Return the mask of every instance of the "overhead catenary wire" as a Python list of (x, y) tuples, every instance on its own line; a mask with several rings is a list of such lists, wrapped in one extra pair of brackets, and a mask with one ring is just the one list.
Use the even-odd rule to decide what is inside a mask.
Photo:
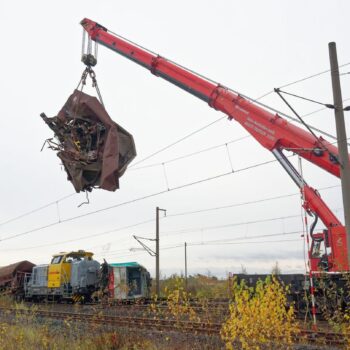
[[(299, 124), (301, 124), (301, 121), (297, 118), (292, 117), (281, 111), (277, 109), (267, 105), (259, 101), (254, 101), (253, 99), (246, 95), (240, 94), (243, 98), (245, 98), (253, 103), (254, 102), (264, 108), (274, 112), (281, 116), (282, 116), (290, 120)], [(316, 131), (323, 135), (328, 137), (334, 140), (338, 139), (333, 135), (309, 124), (307, 124), (310, 129), (314, 131)], [(234, 92), (238, 94), (238, 92), (234, 91)]]
[[(258, 100), (259, 100), (268, 95), (273, 91), (270, 91), (255, 99), (247, 96), (239, 92), (229, 88), (227, 89), (251, 101), (252, 103), (255, 102), (265, 108), (275, 111), (274, 109), (266, 105), (261, 104)], [(171, 63), (210, 82), (217, 84), (215, 81), (209, 78), (186, 67), (184, 67), (177, 63), (173, 61), (162, 56), (164, 58)], [(148, 156), (133, 164), (131, 167), (141, 163), (157, 154), (182, 141), (184, 139), (181, 139), (169, 145), (164, 147), (160, 150), (155, 152)], [(295, 84), (318, 76), (326, 73), (330, 71), (330, 69), (326, 70), (301, 79), (295, 81), (284, 85), (281, 88)], [(154, 55), (159, 56), (152, 51), (141, 46), (136, 43), (121, 36), (111, 31), (108, 31), (117, 37), (118, 37)], [(317, 129), (312, 126), (309, 126), (310, 129), (315, 130), (323, 134), (331, 137), (334, 139), (335, 137), (321, 130)], [(300, 121), (280, 112), (278, 113), (296, 122), (300, 123)], [(350, 65), (350, 62), (343, 64), (338, 67), (342, 67)], [(218, 121), (223, 119), (223, 117), (215, 121), (214, 124)], [(213, 124), (211, 123), (204, 127), (205, 128)], [(192, 137), (192, 134), (188, 135)]]
[(149, 164), (147, 165), (134, 168), (132, 168), (128, 171), (142, 170), (141, 169), (149, 168), (162, 165), (167, 164), (191, 157), (200, 154), (214, 150), (222, 147), (226, 147), (227, 145), (241, 141), (251, 137), (251, 135), (247, 135), (218, 145), (213, 146), (194, 152), (193, 152), (173, 158), (165, 161)]
[[(39, 207), (19, 215), (4, 221), (0, 223), (0, 226), (2, 226), (30, 215), (46, 208), (52, 205), (56, 205), (61, 202), (76, 195), (76, 193), (71, 193), (71, 194), (50, 202)], [(168, 163), (172, 162), (205, 152), (210, 151), (223, 146), (224, 144), (213, 146), (208, 148), (177, 157), (167, 161), (160, 163), (155, 163), (147, 165), (134, 168), (128, 169), (128, 171), (132, 171), (139, 170), (146, 168), (158, 166), (164, 163)], [(304, 114), (300, 117), (304, 118), (324, 110), (328, 108), (326, 107)], [(251, 138), (251, 135), (247, 135), (240, 138), (229, 141), (227, 144), (230, 144), (247, 138)], [(330, 144), (336, 144), (337, 142), (336, 140)], [(342, 101), (348, 101), (350, 98), (347, 98)]]
[[(204, 245), (202, 246), (219, 245), (234, 245), (257, 244), (269, 244), (273, 243), (294, 242), (299, 242), (301, 241), (300, 237), (299, 239), (292, 239), (276, 240), (254, 241), (245, 241), (216, 243), (210, 243), (210, 241), (203, 241), (202, 244), (195, 244), (187, 243), (188, 246), (197, 246)], [(129, 254), (120, 256), (119, 253), (130, 251), (129, 249), (124, 249), (122, 250), (108, 252), (106, 255), (104, 252), (97, 253), (93, 254), (96, 256), (100, 256), (108, 259), (109, 254), (110, 255), (114, 256), (117, 254), (118, 258), (126, 257), (128, 256), (132, 256), (135, 254)], [(183, 243), (178, 243), (180, 244), (175, 244), (171, 246), (160, 248), (161, 251), (174, 249), (179, 248), (183, 248)], [(137, 253), (137, 255), (141, 255), (143, 252), (141, 253)], [(258, 236), (254, 238), (259, 238)]]
[[(182, 185), (172, 188), (168, 188), (165, 190), (141, 197), (128, 201), (116, 204), (112, 206), (107, 207), (73, 217), (62, 219), (59, 215), (57, 223), (56, 221), (48, 225), (41, 226), (35, 229), (28, 230), (18, 234), (0, 239), (0, 241), (4, 241), (13, 238), (18, 237), (37, 231), (41, 230), (47, 227), (74, 220), (108, 210), (139, 201), (143, 200), (160, 195), (165, 193), (194, 185), (215, 179), (232, 174), (232, 170), (231, 172), (221, 174), (200, 180)], [(255, 167), (260, 166), (271, 163), (276, 162), (274, 158), (273, 160), (265, 162), (244, 168), (235, 170), (235, 172), (239, 172), (251, 169)], [(45, 207), (55, 204), (57, 205), (57, 201), (45, 205)], [(73, 194), (60, 199), (63, 200), (75, 194)], [(28, 215), (28, 213), (21, 215), (21, 217)], [(12, 221), (13, 221), (17, 218), (13, 218)], [(35, 209), (40, 210), (41, 208)]]
[[(0, 223), (0, 227), (14, 221), (18, 220), (32, 214), (44, 209), (52, 205), (57, 205), (58, 203), (76, 195), (76, 193), (71, 193), (71, 194), (58, 199), (54, 201), (48, 203), (42, 206), (9, 219)], [(147, 165), (129, 169), (128, 167), (128, 171), (133, 171), (151, 167), (159, 166), (163, 163), (168, 163), (172, 162), (189, 157), (194, 155), (213, 150), (217, 148), (221, 147), (226, 144), (222, 144), (214, 146), (208, 148), (177, 157), (162, 163), (155, 163)], [(325, 107), (308, 113), (301, 116), (303, 118), (307, 117), (323, 110), (328, 109)], [(230, 141), (226, 143), (229, 144), (248, 138), (252, 137), (251, 135), (247, 135)], [(348, 101), (350, 98), (347, 98), (342, 101)], [(331, 144), (338, 143), (336, 141)]]
[(328, 147), (322, 139), (317, 137), (317, 136), (310, 127), (296, 111), (284, 97), (282, 96), (281, 91), (280, 89), (275, 89), (276, 92), (285, 103), (296, 116), (300, 121), (314, 137), (315, 138), (315, 142), (317, 142), (328, 152), (330, 156), (332, 156), (334, 160), (335, 160), (340, 164), (339, 160), (337, 155), (330, 151)]
[(214, 121), (186, 135), (166, 146), (165, 146), (157, 151), (156, 151), (142, 159), (129, 166), (129, 168), (131, 168), (147, 160), (164, 151), (187, 139), (188, 138), (202, 131), (211, 126), (224, 119), (226, 119), (226, 117), (220, 117)]
[[(222, 239), (208, 240), (203, 240), (191, 242), (188, 242), (188, 245), (207, 245), (216, 244), (220, 245), (223, 244), (229, 244), (230, 242), (235, 243), (238, 241), (249, 241), (253, 239), (257, 239), (271, 237), (284, 236), (300, 234), (300, 238), (298, 240), (302, 241), (303, 239), (302, 234), (303, 234), (301, 230), (295, 230), (297, 231), (281, 232), (274, 233), (268, 234), (255, 234), (248, 236), (242, 236), (231, 238)], [(183, 246), (183, 243), (171, 243), (173, 244), (163, 245), (162, 249), (165, 249), (176, 246)]]
[[(245, 236), (237, 237), (233, 239), (232, 238), (228, 239), (221, 239), (215, 240), (203, 241), (189, 242), (188, 244), (193, 246), (196, 245), (205, 245), (218, 244), (220, 245), (225, 244), (229, 244), (230, 242), (234, 243), (235, 241), (244, 240), (248, 240), (260, 238), (274, 237), (281, 236), (285, 236), (292, 235), (301, 234), (301, 230), (296, 230), (298, 231), (282, 232), (275, 233), (269, 234), (255, 235), (249, 236)], [(302, 238), (301, 236), (300, 239)]]
[[(287, 83), (281, 86), (281, 88), (287, 87), (299, 83), (303, 82), (307, 80), (312, 79), (327, 73), (331, 71), (331, 69), (328, 69), (296, 80), (292, 82)], [(217, 83), (217, 82), (210, 78), (193, 70), (183, 66), (180, 64), (169, 59), (164, 56), (160, 56), (161, 57), (165, 59), (171, 63), (181, 68), (202, 78), (208, 81), (213, 83)], [(145, 47), (116, 33), (108, 29), (107, 31), (117, 37), (135, 46), (152, 54), (153, 55), (158, 56), (160, 55), (155, 52)], [(350, 65), (350, 62), (347, 62), (338, 66), (341, 68)], [(270, 91), (263, 95), (263, 97), (273, 92), (274, 91)]]
[[(170, 144), (164, 147), (159, 150), (154, 152), (148, 156), (133, 164), (128, 168), (131, 168), (143, 162), (168, 149), (199, 132), (216, 123), (221, 120), (226, 119), (226, 117), (222, 117), (209, 124), (208, 124), (201, 128)], [(304, 124), (298, 119), (290, 116), (272, 107), (262, 103), (258, 100), (270, 94), (270, 92), (265, 94), (258, 98), (254, 99), (235, 90), (229, 89), (235, 93), (245, 98), (251, 102), (251, 103), (255, 103), (282, 116), (286, 117), (288, 119), (300, 124)], [(328, 133), (320, 129), (310, 125), (307, 125), (308, 129), (311, 130), (316, 131), (335, 140), (336, 138), (335, 136)]]
[[(201, 232), (228, 228), (242, 226), (246, 226), (255, 224), (271, 222), (276, 221), (283, 221), (293, 219), (300, 217), (300, 214), (296, 214), (294, 215), (293, 215), (277, 217), (262, 219), (248, 221), (231, 223), (221, 225), (217, 225), (198, 227), (189, 228), (170, 231), (163, 231), (162, 233), (162, 237), (167, 237), (179, 234), (191, 233), (196, 232)], [(333, 211), (338, 211), (341, 209), (339, 208), (335, 210)]]
[[(301, 117), (303, 118), (308, 117), (317, 113), (325, 110), (329, 108), (327, 107), (323, 107), (325, 108), (321, 108), (308, 113), (302, 115)], [(344, 101), (343, 102), (350, 100), (350, 98), (346, 98), (342, 100)]]
[(276, 159), (265, 161), (266, 162), (257, 163), (253, 165), (238, 169), (233, 172), (231, 171), (219, 174), (181, 185), (140, 197), (99, 209), (82, 214), (70, 217), (53, 222), (50, 224), (46, 225), (19, 233), (11, 235), (8, 235), (0, 239), (0, 242), (16, 238), (50, 227), (67, 222), (72, 221), (93, 215), (119, 207), (120, 207), (134, 203), (170, 192), (190, 187), (191, 186), (203, 183), (213, 180), (218, 179), (234, 174), (249, 170), (272, 163), (276, 163)]
[[(61, 220), (60, 217), (58, 223), (53, 223), (36, 228), (32, 230), (29, 230), (16, 235), (10, 237), (6, 237), (1, 240), (5, 240), (17, 237), (37, 231), (51, 227), (59, 223), (74, 220), (82, 217), (96, 213), (101, 211), (111, 209), (109, 208), (104, 208), (104, 209), (90, 213), (84, 214), (85, 215), (70, 218)], [(3, 222), (0, 225), (5, 225), (5, 224), (19, 219), (43, 209), (50, 206), (55, 204), (57, 206), (59, 202), (75, 195), (75, 193), (69, 195), (47, 204), (43, 206), (10, 219)], [(169, 145), (156, 152), (140, 161), (140, 162), (150, 158), (166, 149), (167, 149), (175, 145), (185, 139), (212, 125), (225, 118), (226, 117), (221, 117), (215, 121), (191, 133)], [(217, 176), (210, 178), (202, 181), (206, 181), (212, 179), (217, 178)], [(163, 191), (150, 196), (161, 194), (166, 192)], [(257, 100), (267, 95), (266, 94), (255, 100)], [(179, 157), (176, 159), (180, 159), (183, 157)], [(316, 76), (317, 75), (311, 76), (309, 78)], [(182, 186), (177, 187), (182, 189)], [(229, 173), (222, 175), (227, 175), (231, 173)], [(176, 188), (168, 190), (175, 190)], [(249, 135), (245, 137), (251, 137)], [(137, 165), (135, 163), (133, 166)], [(148, 196), (144, 198), (145, 200)], [(175, 159), (170, 161), (177, 160)], [(288, 85), (284, 85), (284, 87)], [(199, 182), (195, 182), (194, 184)]]
[[(267, 202), (268, 201), (274, 200), (291, 197), (294, 196), (300, 196), (300, 192), (294, 192), (296, 193), (287, 194), (260, 199), (256, 200), (248, 201), (232, 204), (227, 205), (201, 209), (197, 210), (182, 212), (167, 215), (168, 218), (180, 216), (187, 215), (202, 213), (206, 212), (219, 210), (248, 205)], [(329, 186), (320, 188), (318, 189), (319, 191), (331, 189), (340, 187), (340, 185), (332, 185), (334, 186)]]
[[(331, 69), (328, 69), (321, 72), (308, 76), (280, 86), (280, 89), (290, 86), (315, 78), (331, 71)], [(253, 103), (257, 102), (262, 99), (274, 93), (274, 90), (270, 90), (256, 98), (251, 98), (247, 96), (240, 94), (244, 97), (248, 99)], [(350, 65), (350, 62), (348, 62), (338, 67), (344, 67)], [(233, 90), (231, 91), (233, 91), (238, 94), (238, 92)], [(287, 117), (286, 115), (283, 116)]]
[[(97, 233), (87, 235), (80, 237), (76, 237), (73, 239), (65, 240), (57, 242), (27, 247), (22, 248), (4, 249), (0, 250), (1, 251), (12, 251), (29, 250), (34, 249), (51, 246), (55, 246), (55, 245), (68, 243), (75, 242), (95, 237), (99, 237), (105, 235), (116, 232), (132, 228), (155, 221), (155, 219), (149, 219), (140, 222), (120, 227), (115, 228)], [(54, 223), (47, 226), (43, 226), (43, 227), (39, 229), (43, 229), (54, 225), (56, 225), (59, 223)]]
[[(57, 200), (56, 203), (57, 205)], [(60, 219), (59, 221), (61, 221)]]
[[(187, 246), (199, 246), (222, 245), (230, 245), (249, 244), (270, 243), (281, 242), (302, 241), (302, 237), (295, 239), (280, 240), (266, 241), (251, 241), (251, 239), (257, 239), (271, 237), (275, 237), (289, 235), (293, 235), (300, 234), (300, 231), (294, 231), (290, 232), (277, 233), (264, 235), (256, 235), (249, 237), (240, 237), (235, 239), (225, 240), (213, 240), (205, 241), (187, 242)], [(160, 248), (161, 251), (179, 248), (183, 248), (183, 243), (177, 243), (171, 245), (165, 246)], [(141, 252), (141, 253), (121, 255), (118, 254), (118, 258), (121, 258), (143, 254), (145, 252)], [(103, 252), (94, 254), (97, 256), (102, 256)], [(113, 257), (116, 253), (111, 253)]]
[[(310, 79), (312, 79), (327, 73), (332, 71), (330, 70), (332, 69), (329, 69), (322, 71), (318, 73), (314, 74), (311, 75), (294, 81), (283, 85), (279, 87), (281, 88), (290, 87), (288, 86), (294, 85), (298, 83), (300, 83)], [(339, 69), (340, 68), (350, 65), (350, 62), (348, 62), (341, 65), (339, 65)]]
[[(131, 170), (142, 169), (140, 167), (133, 169), (134, 166), (149, 159), (154, 156), (171, 147), (177, 144), (195, 134), (215, 124), (219, 121), (225, 119), (225, 117), (221, 117), (215, 121), (208, 124), (196, 130), (174, 142), (166, 146), (137, 162), (131, 165), (128, 169)], [(73, 192), (72, 194), (48, 203), (40, 207), (2, 222), (0, 225), (1, 226), (20, 219), (36, 212), (44, 209), (49, 206), (57, 203), (75, 195)], [(240, 94), (242, 97), (246, 98), (252, 102), (252, 103), (256, 102), (263, 107), (271, 109), (271, 110), (296, 122), (301, 123), (298, 119), (293, 118), (281, 112), (259, 102), (258, 101), (263, 98), (273, 93), (275, 91), (272, 90), (254, 99), (244, 95)], [(331, 71), (329, 69), (306, 77), (281, 86), (280, 88), (282, 88), (293, 85), (300, 82), (313, 78)], [(337, 139), (332, 135), (331, 135), (311, 126), (311, 130), (312, 129), (324, 134), (325, 135), (334, 139)], [(303, 118), (310, 115), (314, 114), (327, 108), (319, 109), (301, 116)], [(342, 67), (350, 65), (350, 62), (339, 66)], [(152, 53), (153, 52), (144, 48), (140, 46), (142, 48)], [(347, 98), (342, 101), (350, 100), (350, 98)], [(251, 135), (247, 135), (246, 137), (251, 137)], [(236, 93), (239, 92), (232, 90)], [(130, 41), (122, 37), (125, 40)], [(131, 41), (131, 43), (136, 44)], [(113, 34), (118, 35), (112, 32)]]
[(85, 217), (109, 210), (119, 207), (137, 202), (143, 200), (154, 197), (173, 191), (189, 187), (194, 185), (221, 178), (234, 174), (249, 170), (261, 166), (277, 162), (275, 159), (273, 160), (267, 161), (243, 168), (228, 172), (219, 174), (218, 175), (199, 180), (193, 182), (178, 186), (165, 190), (154, 193), (127, 201), (86, 213), (64, 219), (59, 220), (50, 224), (15, 234), (6, 236), (1, 239), (0, 238), (0, 242), (16, 238), (41, 230), (61, 224), (67, 222), (76, 220)]
[(73, 193), (69, 195), (67, 195), (56, 200), (48, 203), (44, 205), (29, 211), (12, 218), (11, 218), (0, 223), (0, 226), (2, 226), (15, 221), (23, 218), (27, 216), (35, 213), (42, 210), (47, 208), (53, 205), (57, 205), (58, 203), (74, 196), (77, 193)]
[[(95, 237), (98, 237), (112, 233), (128, 229), (139, 226), (145, 224), (150, 223), (155, 221), (155, 218), (124, 226), (113, 228), (109, 230), (104, 231), (79, 237), (75, 237), (74, 239), (59, 241), (51, 243), (27, 247), (0, 250), (1, 251), (15, 251), (28, 250), (51, 246), (79, 241)], [(189, 215), (230, 208), (249, 205), (271, 201), (294, 196), (301, 195), (298, 191), (297, 193), (283, 195), (271, 197), (264, 198), (257, 200), (250, 201), (232, 204), (223, 206), (208, 208), (192, 211), (183, 212), (171, 214), (161, 218), (162, 220), (166, 219), (185, 215)], [(321, 188), (318, 190), (326, 190), (336, 188), (340, 185), (334, 185)], [(253, 223), (251, 220), (250, 222), (238, 223), (232, 225), (236, 226), (241, 225), (245, 225), (249, 223)], [(282, 220), (289, 218), (285, 216), (279, 218)], [(259, 219), (254, 222), (259, 224)], [(266, 221), (266, 219), (262, 219), (261, 222)], [(271, 220), (277, 220), (275, 217)], [(48, 226), (44, 226), (42, 229), (46, 228)], [(118, 244), (120, 241), (118, 239)]]

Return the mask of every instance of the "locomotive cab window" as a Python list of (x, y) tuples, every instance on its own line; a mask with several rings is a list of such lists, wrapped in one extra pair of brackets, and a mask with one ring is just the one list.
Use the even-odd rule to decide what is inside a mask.
[(63, 256), (56, 256), (55, 258), (54, 256), (51, 262), (51, 264), (59, 264), (61, 261)]

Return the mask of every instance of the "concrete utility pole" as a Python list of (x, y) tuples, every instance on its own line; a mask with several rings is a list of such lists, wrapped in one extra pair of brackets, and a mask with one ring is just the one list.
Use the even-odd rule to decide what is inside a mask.
[(187, 244), (185, 241), (184, 245), (185, 251), (185, 289), (187, 293)]
[(347, 240), (348, 264), (350, 264), (350, 168), (345, 125), (344, 119), (343, 106), (339, 74), (339, 70), (337, 56), (336, 45), (335, 41), (328, 44), (329, 50), (333, 95), (334, 102), (337, 137), (339, 156), (342, 191), (344, 212)]
[(161, 209), (158, 207), (156, 207), (156, 293), (159, 298), (160, 294), (160, 275), (159, 260), (160, 256), (159, 251), (159, 212), (162, 211), (166, 214), (166, 210), (165, 209)]

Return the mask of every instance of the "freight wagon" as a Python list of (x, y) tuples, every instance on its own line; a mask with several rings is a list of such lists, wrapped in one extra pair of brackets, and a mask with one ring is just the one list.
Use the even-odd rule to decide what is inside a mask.
[(117, 301), (129, 301), (139, 299), (146, 299), (150, 297), (150, 292), (151, 282), (150, 273), (141, 265), (136, 262), (128, 262), (124, 263), (112, 263), (108, 265), (108, 298)]
[(19, 299), (23, 298), (24, 294), (24, 287), (25, 275), (31, 272), (33, 267), (35, 266), (34, 264), (26, 260), (19, 262), (6, 266), (0, 268), (0, 294), (9, 294), (14, 295), (15, 299)]

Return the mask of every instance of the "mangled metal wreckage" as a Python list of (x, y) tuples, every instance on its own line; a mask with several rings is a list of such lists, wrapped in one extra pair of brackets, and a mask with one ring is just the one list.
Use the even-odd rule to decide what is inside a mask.
[(75, 90), (56, 117), (49, 118), (42, 112), (41, 117), (55, 133), (55, 138), (45, 140), (50, 148), (55, 151), (61, 160), (68, 175), (68, 180), (72, 182), (76, 192), (85, 191), (90, 191), (94, 188), (100, 188), (110, 191), (114, 191), (119, 188), (119, 179), (125, 171), (128, 165), (136, 155), (135, 145), (132, 135), (112, 120), (101, 103), (97, 99), (78, 90)]

